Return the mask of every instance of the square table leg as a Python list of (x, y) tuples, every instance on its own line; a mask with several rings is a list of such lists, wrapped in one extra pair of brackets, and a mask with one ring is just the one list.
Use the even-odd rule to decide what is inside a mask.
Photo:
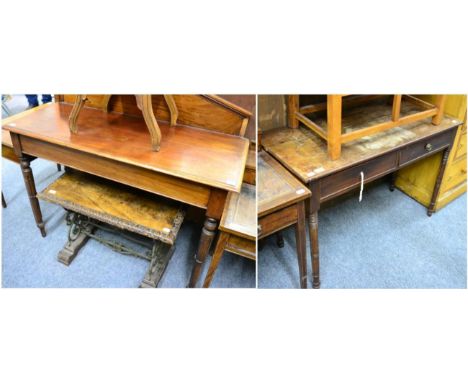
[(318, 229), (318, 213), (320, 206), (320, 188), (318, 182), (312, 182), (309, 184), (309, 188), (312, 194), (309, 200), (309, 230), (310, 240), (311, 256), (312, 266), (313, 284), (313, 288), (320, 288), (319, 256)]
[(219, 263), (224, 253), (224, 250), (227, 243), (230, 235), (224, 232), (220, 232), (209, 268), (203, 284), (203, 288), (208, 288), (210, 285)]
[(300, 282), (300, 287), (306, 290), (307, 286), (307, 271), (306, 248), (306, 238), (305, 215), (305, 205), (304, 201), (300, 201), (302, 202), (297, 203), (297, 213), (298, 219), (296, 225), (296, 243), (298, 263), (299, 268)]

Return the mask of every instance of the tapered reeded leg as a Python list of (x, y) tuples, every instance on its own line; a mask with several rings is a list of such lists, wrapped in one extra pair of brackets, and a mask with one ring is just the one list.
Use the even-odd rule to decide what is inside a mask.
[(442, 159), (439, 167), (439, 171), (434, 188), (430, 204), (427, 210), (427, 215), (430, 217), (435, 211), (435, 206), (440, 190), (440, 188), (445, 170), (450, 152), (450, 147), (444, 150), (442, 155)]
[(283, 248), (284, 246), (284, 240), (283, 235), (281, 231), (280, 231), (276, 233), (276, 241), (277, 245), (279, 248)]
[(318, 232), (318, 211), (311, 211), (309, 218), (309, 228), (311, 251), (312, 268), (313, 278), (313, 288), (320, 288), (319, 263), (319, 255)]
[(297, 256), (299, 268), (300, 282), (300, 287), (306, 290), (307, 286), (307, 271), (306, 248), (306, 237), (305, 214), (305, 205), (303, 201), (297, 204), (298, 220), (296, 226), (296, 242)]
[(5, 200), (3, 192), (2, 193), (2, 207), (5, 208), (7, 207), (7, 204)]
[(46, 235), (45, 226), (43, 221), (39, 203), (36, 194), (37, 194), (33, 175), (32, 170), (30, 167), (30, 159), (24, 156), (20, 158), (20, 164), (26, 188), (37, 227), (39, 228), (42, 236), (45, 237)]
[(215, 234), (216, 229), (217, 225), (217, 221), (212, 218), (206, 218), (199, 243), (197, 254), (195, 256), (195, 263), (192, 270), (191, 277), (189, 282), (188, 287), (192, 288), (196, 286), (198, 280), (200, 275), (202, 265), (208, 253)]
[(220, 232), (219, 236), (209, 268), (203, 284), (203, 288), (208, 288), (210, 285), (213, 278), (214, 274), (223, 255), (225, 247), (230, 235), (223, 232)]

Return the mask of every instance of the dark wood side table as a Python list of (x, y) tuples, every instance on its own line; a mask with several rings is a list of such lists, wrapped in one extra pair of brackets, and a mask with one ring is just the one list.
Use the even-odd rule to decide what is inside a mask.
[[(309, 187), (312, 193), (309, 203), (309, 229), (313, 270), (313, 288), (320, 288), (319, 269), (318, 216), (320, 204), (357, 187), (392, 173), (409, 164), (441, 151), (443, 156), (432, 195), (432, 201), (427, 211), (429, 217), (434, 211), (434, 207), (457, 128), (462, 122), (445, 117), (438, 126), (433, 126), (429, 120), (419, 121), (406, 126), (393, 129), (374, 135), (368, 136), (344, 145), (340, 159), (332, 161), (328, 158), (326, 142), (322, 140), (312, 132), (303, 128), (281, 128), (264, 132), (261, 145), (273, 156)], [(373, 114), (369, 113), (365, 117), (372, 122)], [(394, 177), (392, 176), (391, 191), (394, 186)], [(376, 115), (376, 119), (381, 117)]]
[[(15, 154), (19, 159), (37, 225), (44, 237), (46, 233), (37, 197), (34, 179), (29, 161), (37, 157), (57, 162), (72, 168), (201, 208), (206, 211), (204, 224), (196, 256), (198, 262), (204, 261), (216, 232), (218, 222), (222, 215), (228, 192), (240, 192), (250, 141), (241, 137), (188, 126), (171, 127), (166, 121), (159, 124), (164, 137), (159, 152), (154, 152), (148, 144), (149, 133), (144, 120), (115, 112), (107, 113), (99, 109), (85, 108), (80, 112), (80, 134), (70, 134), (68, 119), (73, 105), (60, 102), (46, 104), (11, 117), (3, 121), (3, 128), (10, 132)], [(189, 286), (194, 286), (200, 272), (200, 266), (197, 262), (194, 266)]]
[(258, 152), (258, 176), (257, 201), (258, 223), (258, 239), (261, 239), (294, 224), (296, 225), (296, 244), (301, 288), (307, 288), (306, 232), (305, 221), (305, 200), (310, 198), (311, 192), (274, 159), (265, 152)]

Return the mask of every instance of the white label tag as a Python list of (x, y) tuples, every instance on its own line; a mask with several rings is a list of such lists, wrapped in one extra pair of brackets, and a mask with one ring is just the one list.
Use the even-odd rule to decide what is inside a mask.
[(171, 231), (172, 230), (166, 227), (162, 229), (164, 230), (162, 231), (166, 234), (169, 234)]
[(56, 191), (54, 190), (49, 190), (48, 192), (52, 194), (56, 194)]
[(324, 171), (324, 168), (322, 167), (318, 167), (320, 168), (315, 169), (315, 173), (320, 173)]

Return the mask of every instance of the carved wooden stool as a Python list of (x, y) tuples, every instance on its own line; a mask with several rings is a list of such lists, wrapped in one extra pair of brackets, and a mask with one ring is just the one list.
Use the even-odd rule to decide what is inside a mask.
[(239, 255), (255, 261), (256, 259), (256, 214), (255, 201), (256, 195), (255, 186), (250, 184), (244, 183), (240, 193), (230, 193), (224, 209), (219, 228), (219, 235), (209, 268), (203, 284), (203, 288), (208, 288), (220, 261), (225, 251)]
[[(142, 283), (139, 287), (156, 287), (160, 280), (174, 251), (176, 237), (185, 215), (184, 211), (179, 203), (100, 178), (73, 170), (68, 171), (38, 195), (40, 199), (60, 205), (67, 210), (67, 222), (69, 226), (68, 242), (58, 255), (58, 260), (64, 264), (69, 265), (89, 238), (93, 238), (110, 248), (126, 255), (130, 255), (148, 260), (150, 264)], [(100, 236), (96, 233), (103, 230), (117, 232), (126, 239), (148, 247), (148, 251), (142, 253), (121, 242)], [(126, 231), (151, 239), (151, 245), (136, 237)]]
[[(292, 225), (296, 225), (296, 239), (297, 257), (299, 269), (299, 278), (301, 288), (307, 288), (306, 232), (305, 223), (305, 205), (304, 200), (310, 198), (311, 192), (291, 174), (266, 152), (263, 151), (258, 153), (258, 238), (261, 239), (275, 233), (279, 232), (283, 229)], [(281, 247), (282, 241), (282, 237), (277, 237), (277, 244)]]

